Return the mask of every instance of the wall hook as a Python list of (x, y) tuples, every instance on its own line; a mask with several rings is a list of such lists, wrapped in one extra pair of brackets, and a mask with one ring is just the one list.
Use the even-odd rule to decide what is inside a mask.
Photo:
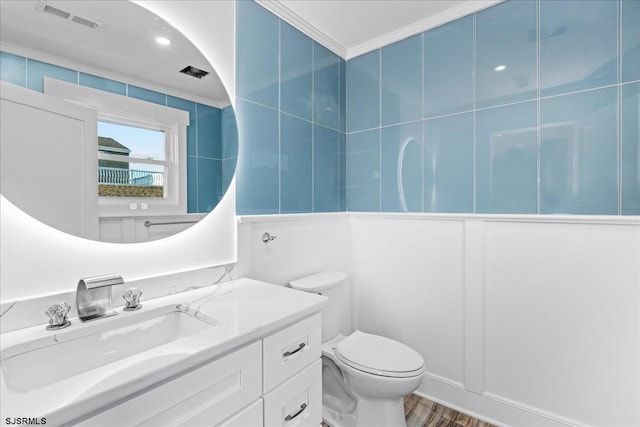
[(262, 242), (266, 244), (271, 241), (272, 241), (278, 237), (275, 235), (271, 235), (270, 233), (266, 232), (264, 232), (261, 238)]

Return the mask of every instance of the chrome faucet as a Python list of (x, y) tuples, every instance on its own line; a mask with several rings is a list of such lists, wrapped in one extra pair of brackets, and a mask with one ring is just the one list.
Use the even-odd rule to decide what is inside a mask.
[(118, 314), (113, 308), (112, 303), (112, 286), (124, 284), (123, 278), (119, 275), (113, 275), (108, 275), (85, 278), (79, 280), (76, 295), (76, 299), (78, 315), (81, 321), (84, 322)]

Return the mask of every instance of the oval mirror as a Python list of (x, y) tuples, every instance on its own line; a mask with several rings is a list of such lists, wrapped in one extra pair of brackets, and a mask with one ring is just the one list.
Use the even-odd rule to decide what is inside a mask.
[(1, 192), (10, 201), (29, 215), (62, 231), (93, 240), (127, 243), (155, 240), (184, 230), (213, 210), (226, 191), (234, 174), (237, 155), (237, 126), (229, 98), (213, 67), (190, 41), (163, 20), (144, 8), (128, 1), (65, 1), (26, 0), (0, 2), (0, 74), (2, 99), (0, 125)]

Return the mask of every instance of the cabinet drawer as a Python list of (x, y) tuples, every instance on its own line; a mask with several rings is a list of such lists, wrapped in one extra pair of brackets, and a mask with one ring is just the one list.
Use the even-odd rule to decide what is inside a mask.
[(255, 403), (221, 424), (217, 427), (258, 427), (263, 425), (263, 400), (259, 399)]
[(149, 426), (202, 425), (202, 418), (206, 417), (206, 425), (213, 425), (222, 421), (260, 396), (261, 392), (261, 367), (260, 363), (261, 349), (260, 341), (220, 358), (175, 379), (134, 397), (79, 424), (83, 426), (115, 426), (144, 425)]
[(319, 358), (311, 365), (264, 397), (264, 427), (277, 427), (318, 426), (322, 421), (322, 380), (321, 375), (322, 363)]
[(321, 357), (321, 319), (319, 313), (268, 337), (263, 340), (263, 373), (264, 377), (263, 386), (264, 393), (268, 392)]

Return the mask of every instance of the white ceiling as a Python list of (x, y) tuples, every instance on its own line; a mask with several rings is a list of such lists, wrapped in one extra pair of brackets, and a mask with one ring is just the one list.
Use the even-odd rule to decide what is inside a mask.
[(504, 0), (319, 0), (257, 0), (265, 7), (297, 27), (342, 57), (348, 59), (445, 23), (493, 5)]
[[(128, 1), (100, 0), (86, 1), (53, 0), (46, 3), (105, 24), (100, 29), (94, 30), (53, 15), (36, 11), (37, 0), (1, 0), (0, 5), (0, 41), (2, 49), (20, 55), (27, 55), (43, 61), (89, 73), (94, 69), (107, 77), (165, 93), (217, 106), (229, 105), (228, 95), (213, 68), (200, 52), (189, 40), (160, 18), (146, 9)], [(189, 64), (212, 73), (201, 80), (178, 72)], [(170, 46), (161, 46), (154, 41), (157, 36), (165, 36), (171, 40)]]

